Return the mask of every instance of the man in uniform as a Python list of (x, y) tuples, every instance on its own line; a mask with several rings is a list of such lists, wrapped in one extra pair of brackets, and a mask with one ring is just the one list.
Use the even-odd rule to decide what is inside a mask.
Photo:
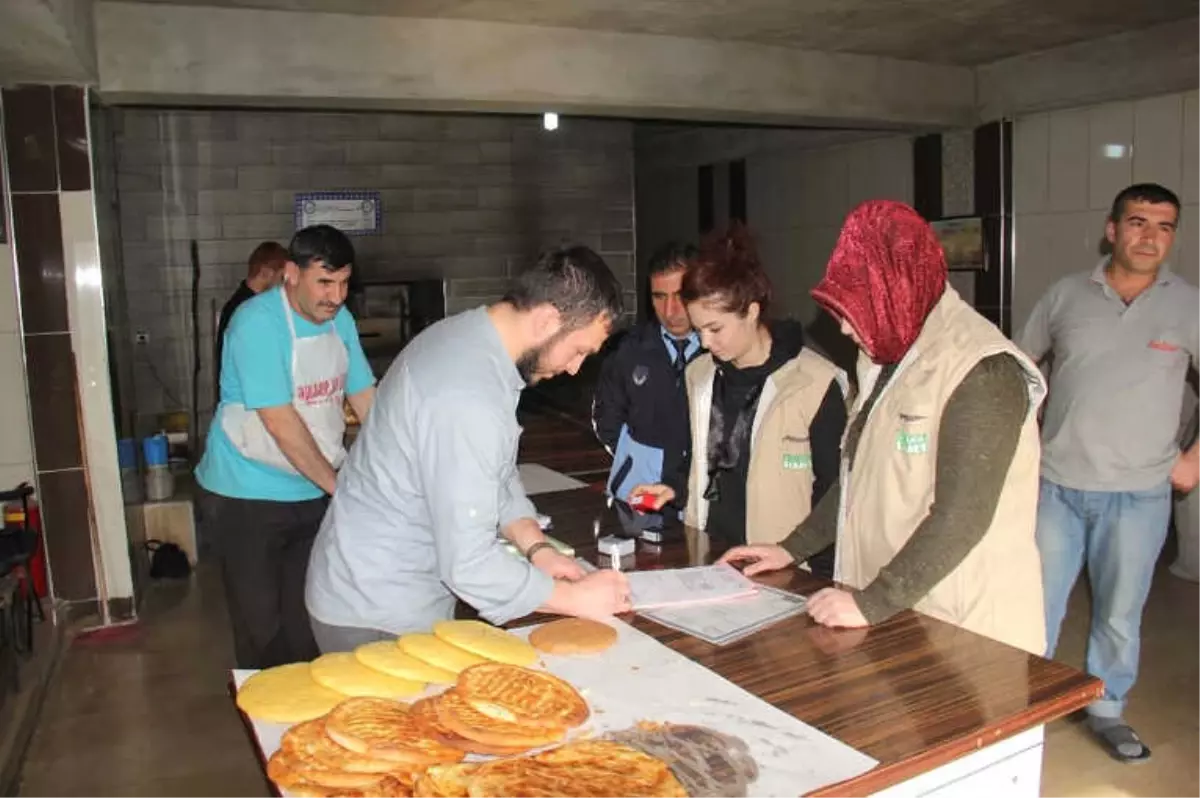
[(694, 247), (671, 242), (655, 253), (650, 262), (649, 287), (655, 318), (628, 332), (604, 363), (594, 397), (592, 411), (594, 432), (613, 458), (607, 485), (611, 496), (625, 501), (634, 485), (664, 483), (674, 491), (673, 507), (677, 513), (686, 507), (691, 438), (684, 372), (688, 363), (701, 352), (701, 345), (679, 295), (689, 259), (697, 254)]

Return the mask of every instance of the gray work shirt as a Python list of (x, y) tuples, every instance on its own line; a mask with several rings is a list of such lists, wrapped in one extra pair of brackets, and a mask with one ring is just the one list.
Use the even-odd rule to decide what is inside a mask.
[(307, 576), (306, 601), (310, 616), (327, 625), (378, 629), (397, 634), (428, 630), (434, 622), (452, 617), (457, 596), (495, 624), (532, 613), (549, 599), (553, 588), (552, 578), (504, 549), (496, 533), (509, 522), (536, 514), (517, 475), (515, 462), (521, 430), (514, 414), (524, 384), (484, 307), (443, 320), (417, 336), (398, 356), (381, 382), (368, 417), (338, 477), (337, 487), (313, 547)]
[(1063, 278), (1039, 301), (1017, 342), (1036, 361), (1052, 353), (1049, 393), (1043, 421), (1042, 469), (1044, 478), (1071, 489), (1120, 492), (1151, 489), (1165, 483), (1179, 454), (1177, 438), (1184, 382), (1189, 362), (1195, 367), (1200, 340), (1200, 292), (1163, 264), (1156, 282), (1127, 305), (1106, 281), (1107, 258), (1092, 271)]

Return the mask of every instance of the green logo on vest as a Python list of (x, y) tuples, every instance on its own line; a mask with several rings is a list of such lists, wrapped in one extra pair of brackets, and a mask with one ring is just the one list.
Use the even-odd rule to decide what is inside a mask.
[(786, 470), (806, 470), (811, 469), (812, 463), (812, 459), (810, 454), (784, 454), (782, 461), (783, 468)]
[(928, 433), (909, 433), (901, 431), (897, 433), (896, 446), (898, 451), (908, 454), (924, 454), (928, 452), (929, 448), (929, 437)]

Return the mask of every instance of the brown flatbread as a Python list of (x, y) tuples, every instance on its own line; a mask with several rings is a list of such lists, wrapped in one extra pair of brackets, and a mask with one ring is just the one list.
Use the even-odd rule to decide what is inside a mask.
[(572, 728), (583, 724), (590, 715), (589, 707), (577, 690), (565, 681), (549, 673), (500, 663), (486, 663), (468, 668), (460, 674), (454, 691), (460, 698), (479, 712), (495, 720), (532, 727)]
[(611, 647), (617, 641), (617, 631), (607, 624), (580, 618), (564, 618), (541, 625), (530, 634), (529, 641), (537, 649), (549, 654), (567, 656), (588, 656), (597, 654)]

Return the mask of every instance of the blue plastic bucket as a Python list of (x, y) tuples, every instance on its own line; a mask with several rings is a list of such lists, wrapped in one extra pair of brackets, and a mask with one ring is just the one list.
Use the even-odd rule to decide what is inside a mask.
[(118, 440), (118, 452), (119, 468), (122, 470), (137, 468), (137, 452), (135, 439), (130, 438)]
[(165, 466), (169, 464), (168, 447), (168, 440), (166, 434), (160, 434), (143, 439), (143, 453), (145, 461), (147, 467), (160, 466)]

